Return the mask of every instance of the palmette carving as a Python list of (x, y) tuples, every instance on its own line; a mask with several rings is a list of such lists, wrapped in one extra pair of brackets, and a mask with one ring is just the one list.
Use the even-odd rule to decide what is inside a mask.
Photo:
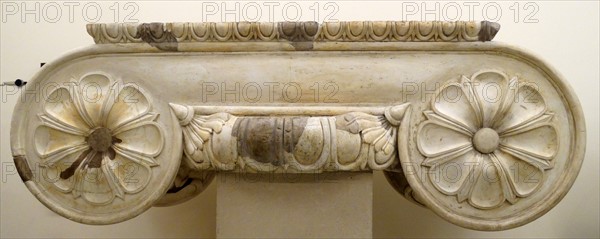
[[(460, 82), (453, 82), (446, 85), (437, 92), (431, 103), (432, 110), (423, 112), (427, 120), (419, 124), (417, 132), (417, 147), (426, 158), (421, 165), (430, 168), (429, 178), (436, 189), (447, 195), (456, 195), (458, 202), (468, 201), (474, 208), (489, 209), (499, 207), (506, 201), (514, 205), (518, 199), (532, 195), (544, 182), (544, 172), (553, 168), (552, 160), (557, 151), (559, 144), (556, 128), (552, 122), (553, 113), (546, 110), (546, 102), (537, 90), (535, 85), (521, 82), (517, 77), (510, 78), (502, 72), (490, 70), (475, 73), (469, 78), (463, 76)], [(449, 180), (440, 176), (439, 172), (450, 167), (459, 167), (463, 173)], [(499, 87), (497, 92), (489, 91), (490, 86)]]
[(194, 169), (199, 170), (212, 169), (230, 171), (230, 170), (264, 172), (278, 171), (293, 172), (345, 171), (382, 170), (398, 161), (396, 147), (397, 129), (409, 104), (405, 104), (386, 108), (382, 115), (374, 115), (361, 112), (351, 112), (335, 116), (270, 116), (266, 117), (252, 116), (236, 116), (225, 112), (206, 115), (196, 114), (193, 107), (174, 104), (170, 104), (182, 127), (184, 143), (185, 162)]
[[(59, 175), (54, 184), (57, 189), (65, 193), (72, 193), (75, 198), (81, 197), (90, 204), (102, 205), (111, 203), (115, 197), (124, 198), (125, 193), (134, 194), (146, 187), (152, 175), (151, 168), (161, 164), (154, 158), (161, 153), (164, 145), (164, 129), (156, 121), (158, 114), (152, 111), (152, 105), (137, 85), (123, 84), (102, 73), (93, 73), (83, 76), (80, 80), (71, 82), (75, 87), (60, 87), (51, 92), (43, 107), (43, 113), (38, 115), (42, 123), (35, 131), (35, 143), (36, 151), (42, 160), (42, 167)], [(100, 91), (95, 92), (85, 91), (92, 86), (99, 87)], [(131, 170), (135, 170), (135, 174), (127, 173)]]
[[(207, 116), (195, 115), (192, 107), (173, 104), (169, 104), (178, 119), (181, 126), (184, 140), (184, 152), (186, 159), (193, 159), (196, 163), (193, 168), (200, 169), (208, 169), (211, 164), (210, 160), (212, 157), (207, 155), (211, 149), (208, 148), (208, 142), (214, 133), (220, 133), (222, 130), (224, 125), (232, 116), (226, 113), (219, 113)], [(224, 168), (231, 168), (231, 166), (222, 165), (215, 161), (214, 164), (218, 164)]]

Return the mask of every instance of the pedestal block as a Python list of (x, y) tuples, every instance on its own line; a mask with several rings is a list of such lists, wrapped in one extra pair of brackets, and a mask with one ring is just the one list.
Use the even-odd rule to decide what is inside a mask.
[(372, 173), (341, 173), (312, 174), (251, 174), (221, 173), (216, 177), (217, 189), (217, 237), (223, 238), (372, 238), (372, 216), (373, 188)]

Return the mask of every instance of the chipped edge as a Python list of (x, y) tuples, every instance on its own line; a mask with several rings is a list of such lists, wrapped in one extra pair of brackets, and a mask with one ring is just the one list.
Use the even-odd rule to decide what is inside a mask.
[(152, 46), (160, 50), (167, 51), (178, 51), (178, 43), (177, 39), (173, 33), (165, 28), (165, 24), (161, 23), (143, 23), (138, 25), (136, 34), (134, 37), (142, 40)]
[(17, 171), (23, 182), (26, 182), (32, 180), (33, 176), (32, 172), (29, 166), (25, 156), (20, 155), (18, 156), (14, 156), (13, 158)]
[(501, 27), (500, 23), (486, 21), (482, 21), (481, 24), (481, 28), (478, 35), (479, 37), (479, 41), (485, 42), (488, 41), (492, 41), (495, 36), (499, 31)]

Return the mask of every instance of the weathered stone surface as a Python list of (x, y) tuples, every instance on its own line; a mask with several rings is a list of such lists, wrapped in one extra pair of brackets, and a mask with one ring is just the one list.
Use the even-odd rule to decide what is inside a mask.
[(575, 180), (583, 159), (586, 131), (580, 104), (561, 76), (536, 57), (517, 49), (494, 42), (471, 42), (491, 40), (498, 30), (498, 24), (483, 22), (341, 22), (337, 23), (243, 23), (91, 24), (87, 30), (98, 44), (75, 52), (46, 65), (26, 86), (28, 90), (47, 89), (38, 86), (56, 85), (40, 101), (27, 95), (16, 106), (11, 130), (12, 152), (23, 180), (36, 197), (51, 209), (72, 220), (90, 224), (116, 223), (135, 216), (154, 205), (170, 205), (186, 200), (200, 192), (212, 178), (206, 171), (291, 174), (351, 171), (389, 170), (388, 179), (404, 195), (426, 206), (444, 218), (461, 226), (481, 230), (501, 230), (523, 225), (541, 216), (560, 201)]

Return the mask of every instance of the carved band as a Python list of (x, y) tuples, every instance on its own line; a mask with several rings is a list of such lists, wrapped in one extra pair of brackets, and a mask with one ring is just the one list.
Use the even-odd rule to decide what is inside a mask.
[[(288, 107), (254, 107), (250, 110), (228, 107), (230, 112), (245, 113), (239, 116), (224, 112), (207, 112), (209, 108), (185, 106), (171, 103), (171, 108), (179, 120), (183, 130), (185, 161), (195, 170), (204, 170), (208, 169), (230, 171), (269, 172), (273, 171), (294, 172), (344, 171), (381, 170), (398, 161), (396, 147), (397, 129), (409, 104), (405, 104), (386, 108), (365, 108), (369, 113), (352, 111), (360, 107), (346, 108), (348, 113), (326, 116), (310, 117), (315, 114), (329, 112), (329, 115), (343, 112), (344, 108), (323, 108), (295, 107), (305, 113), (300, 116), (263, 116), (275, 111), (291, 113), (282, 109)], [(248, 112), (253, 112), (254, 116), (248, 116)]]
[(272, 42), (284, 41), (293, 42), (427, 42), (435, 41), (456, 42), (491, 41), (500, 28), (500, 24), (484, 21), (480, 22), (466, 21), (449, 22), (429, 21), (420, 22), (416, 21), (358, 21), (356, 22), (330, 22), (319, 24), (315, 22), (281, 22), (277, 23), (259, 22), (216, 23), (212, 22), (198, 23), (144, 23), (88, 24), (87, 31), (97, 44), (122, 43), (148, 43), (154, 46), (161, 44), (158, 48), (165, 50), (176, 50), (177, 43), (190, 42), (245, 42), (249, 41)]

